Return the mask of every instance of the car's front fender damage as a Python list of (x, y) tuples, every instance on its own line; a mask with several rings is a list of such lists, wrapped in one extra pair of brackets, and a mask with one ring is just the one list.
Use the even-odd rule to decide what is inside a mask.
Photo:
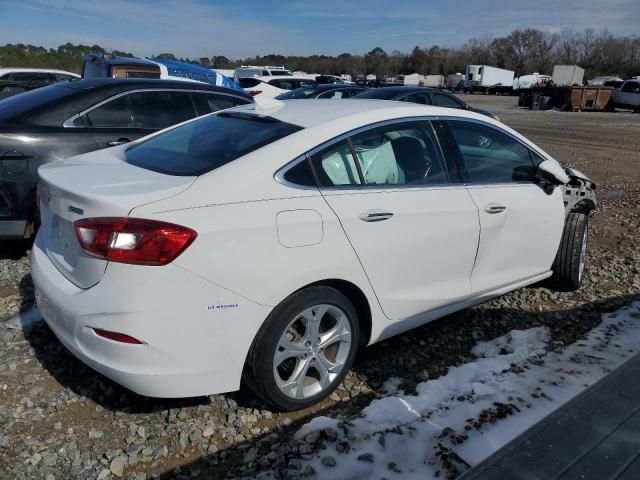
[(585, 175), (577, 170), (565, 167), (565, 171), (571, 180), (567, 184), (560, 186), (563, 190), (563, 197), (565, 209), (565, 215), (574, 212), (580, 212), (589, 215), (593, 215), (597, 210), (597, 202), (595, 193), (596, 189), (596, 184)]

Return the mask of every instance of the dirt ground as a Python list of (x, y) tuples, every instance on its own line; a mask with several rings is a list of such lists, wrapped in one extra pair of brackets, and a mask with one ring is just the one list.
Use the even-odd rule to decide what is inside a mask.
[(256, 477), (260, 470), (274, 470), (284, 477), (314, 446), (292, 443), (292, 434), (301, 424), (320, 414), (347, 418), (358, 413), (373, 399), (384, 395), (384, 382), (398, 377), (407, 393), (418, 382), (437, 377), (469, 358), (471, 347), (479, 340), (493, 339), (513, 329), (548, 326), (557, 345), (568, 345), (583, 337), (600, 319), (600, 314), (640, 299), (640, 115), (625, 111), (606, 113), (535, 112), (515, 109), (516, 97), (461, 95), (470, 105), (497, 113), (504, 122), (539, 145), (563, 164), (576, 168), (591, 177), (598, 186), (599, 213), (591, 221), (588, 261), (584, 285), (577, 293), (556, 293), (541, 287), (526, 288), (388, 340), (361, 352), (351, 373), (335, 394), (314, 408), (291, 414), (272, 412), (249, 392), (171, 401), (138, 397), (89, 369), (68, 353), (44, 324), (22, 330), (11, 318), (20, 310), (26, 311), (33, 303), (33, 293), (25, 250), (0, 246), (0, 478), (100, 478), (186, 478)]

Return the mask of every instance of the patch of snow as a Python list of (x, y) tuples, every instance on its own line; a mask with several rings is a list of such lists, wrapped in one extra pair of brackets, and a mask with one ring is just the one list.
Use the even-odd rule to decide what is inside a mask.
[[(549, 331), (543, 327), (514, 331), (490, 341), (478, 343), (471, 351), (477, 360), (450, 369), (445, 376), (417, 384), (417, 395), (397, 393), (372, 401), (363, 411), (363, 416), (343, 425), (339, 439), (349, 443), (350, 450), (338, 454), (329, 443), (329, 450), (320, 451), (308, 462), (318, 474), (313, 478), (337, 480), (380, 478), (427, 479), (446, 478), (449, 471), (463, 472), (479, 462), (620, 365), (640, 350), (640, 301), (623, 308), (612, 314), (604, 315), (602, 323), (591, 331), (585, 340), (579, 341), (559, 352), (545, 350), (551, 339)], [(337, 430), (338, 420), (320, 416), (302, 427), (295, 436), (298, 440), (310, 432), (329, 427)], [(336, 468), (321, 464), (321, 457), (329, 453), (337, 460)], [(373, 455), (373, 462), (357, 458), (365, 453)]]

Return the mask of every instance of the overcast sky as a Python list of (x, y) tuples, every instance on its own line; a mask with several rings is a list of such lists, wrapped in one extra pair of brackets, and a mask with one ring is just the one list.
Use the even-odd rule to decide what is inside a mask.
[(459, 46), (471, 37), (503, 35), (516, 28), (535, 27), (551, 31), (591, 27), (597, 30), (606, 29), (618, 35), (640, 34), (640, 0), (321, 0), (226, 0), (0, 0), (0, 43), (28, 43), (52, 48), (66, 42), (102, 45), (106, 48), (125, 50), (142, 57), (167, 51), (185, 57), (224, 55), (232, 59), (272, 53), (309, 55), (316, 54), (365, 53), (378, 45), (388, 51), (409, 51), (416, 45)]

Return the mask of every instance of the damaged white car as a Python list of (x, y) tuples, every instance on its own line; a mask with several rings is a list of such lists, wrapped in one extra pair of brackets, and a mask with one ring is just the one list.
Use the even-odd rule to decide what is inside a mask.
[(304, 408), (328, 396), (346, 376), (358, 349), (429, 321), (544, 279), (563, 290), (579, 288), (584, 270), (589, 216), (596, 208), (593, 183), (578, 172), (566, 169), (531, 142), (494, 119), (467, 111), (387, 101), (311, 102), (293, 100), (231, 109), (188, 122), (126, 145), (99, 151), (40, 168), (40, 208), (42, 223), (30, 259), (38, 304), (47, 323), (68, 349), (97, 371), (140, 394), (161, 397), (185, 397), (237, 390), (242, 378), (265, 400), (279, 409)]

